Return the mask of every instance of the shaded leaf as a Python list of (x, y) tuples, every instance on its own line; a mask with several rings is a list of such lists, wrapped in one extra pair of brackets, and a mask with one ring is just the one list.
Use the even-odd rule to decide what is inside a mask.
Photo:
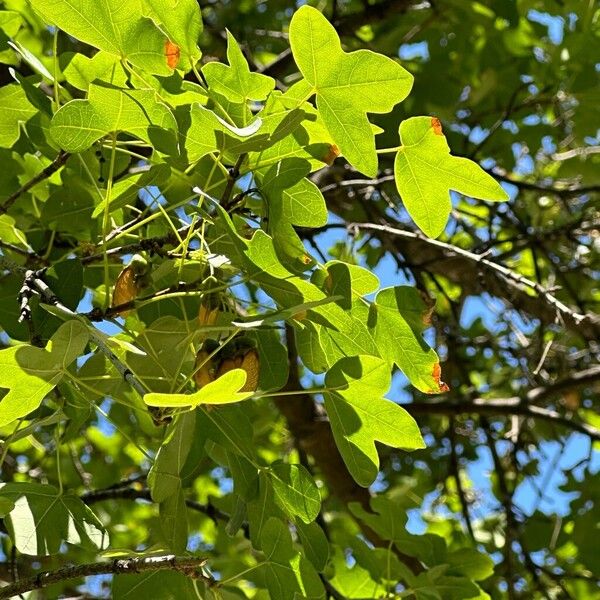
[(298, 517), (305, 523), (309, 523), (315, 520), (321, 508), (321, 500), (319, 491), (313, 479), (303, 466), (278, 462), (272, 464), (268, 472), (270, 477), (274, 492), (275, 501), (289, 517)]
[(108, 543), (108, 538), (103, 526), (91, 510), (77, 496), (68, 494), (63, 495), (53, 486), (34, 483), (0, 483), (0, 496), (14, 503), (14, 507), (4, 521), (19, 552), (29, 555), (56, 555), (64, 542), (94, 549), (104, 549)]

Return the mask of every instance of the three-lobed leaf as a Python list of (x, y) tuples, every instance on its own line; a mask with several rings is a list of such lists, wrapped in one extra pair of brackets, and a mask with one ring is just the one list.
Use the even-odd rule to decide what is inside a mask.
[(0, 351), (0, 372), (2, 376), (0, 388), (8, 388), (8, 392), (0, 401), (0, 427), (27, 415), (39, 407), (44, 398), (63, 377), (68, 366), (83, 353), (88, 341), (87, 327), (77, 320), (71, 320), (60, 326), (44, 349), (23, 345), (11, 347)]
[(37, 556), (44, 555), (56, 555), (64, 542), (79, 545), (93, 549), (104, 549), (108, 544), (108, 537), (101, 523), (91, 510), (76, 495), (62, 494), (54, 486), (35, 483), (12, 482), (4, 484), (0, 482), (0, 497), (11, 502), (13, 506), (5, 520), (6, 525), (18, 551), (24, 554)]
[(399, 129), (401, 145), (395, 159), (394, 170), (396, 185), (405, 207), (416, 224), (430, 237), (438, 237), (446, 226), (451, 209), (450, 189), (474, 198), (495, 201), (507, 201), (509, 196), (496, 180), (482, 169), (478, 164), (466, 158), (452, 156), (439, 120), (434, 117), (412, 117), (402, 122)]
[(290, 43), (295, 60), (307, 84), (304, 91), (307, 97), (316, 92), (317, 108), (332, 138), (351, 165), (368, 176), (376, 176), (378, 164), (374, 138), (366, 113), (386, 113), (407, 96), (411, 89), (413, 81), (412, 75), (392, 59), (368, 50), (360, 50), (349, 53), (344, 52), (335, 29), (319, 11), (309, 6), (302, 6), (293, 16), (290, 25)]
[(329, 391), (324, 393), (325, 405), (337, 446), (349, 471), (357, 483), (364, 487), (370, 486), (377, 476), (379, 468), (379, 458), (375, 444), (376, 440), (392, 447), (410, 450), (425, 447), (418, 426), (412, 417), (400, 406), (382, 397), (388, 392), (391, 381), (390, 369), (387, 362), (374, 356), (356, 356), (341, 359), (329, 370), (325, 378), (325, 384)]

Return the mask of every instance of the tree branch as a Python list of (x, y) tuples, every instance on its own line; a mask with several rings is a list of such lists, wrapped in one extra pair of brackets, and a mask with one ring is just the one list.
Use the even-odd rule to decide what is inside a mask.
[[(29, 270), (16, 264), (0, 255), (0, 268), (4, 268), (12, 272), (24, 274), (24, 287), (27, 286), (30, 290), (38, 293), (42, 302), (55, 307), (66, 317), (80, 321), (86, 326), (90, 339), (109, 360), (121, 375), (142, 398), (146, 392), (142, 384), (129, 369), (107, 345), (102, 334), (81, 315), (73, 311), (64, 305), (41, 278), (44, 270), (38, 271)], [(26, 307), (21, 306), (21, 315), (27, 312)]]
[(459, 415), (461, 414), (516, 415), (544, 420), (584, 434), (594, 441), (600, 441), (600, 431), (589, 424), (573, 420), (553, 410), (542, 408), (534, 405), (530, 405), (520, 397), (513, 397), (500, 399), (489, 399), (479, 398), (465, 402), (457, 402), (445, 400), (419, 403), (401, 404), (403, 408), (413, 416), (429, 414)]
[[(429, 238), (419, 233), (373, 223), (352, 223), (346, 227), (374, 231), (408, 240), (410, 245), (398, 247), (401, 252), (412, 257), (418, 257), (419, 262), (415, 266), (427, 264), (429, 270), (443, 275), (451, 280), (468, 287), (477, 284), (476, 273), (471, 269), (474, 265), (490, 275), (486, 279), (486, 291), (501, 298), (505, 298), (518, 309), (523, 310), (545, 322), (554, 322), (558, 315), (567, 326), (587, 339), (597, 339), (600, 335), (600, 318), (592, 313), (581, 314), (570, 308), (553, 295), (548, 289), (516, 272), (481, 255), (473, 253), (448, 243)], [(537, 298), (529, 294), (523, 288), (529, 288), (537, 292)], [(511, 291), (507, 295), (507, 285)], [(540, 299), (544, 302), (541, 306)]]
[(48, 178), (63, 166), (71, 155), (65, 151), (61, 151), (51, 164), (45, 167), (41, 172), (26, 183), (19, 189), (8, 197), (0, 207), (0, 214), (6, 213), (18, 198), (40, 182)]
[[(153, 502), (149, 488), (137, 488), (133, 487), (128, 483), (121, 487), (119, 486), (96, 490), (91, 490), (81, 495), (80, 498), (86, 505), (91, 505), (101, 501), (125, 499), (130, 500), (145, 500), (149, 502)], [(228, 522), (231, 516), (223, 512), (211, 504), (203, 504), (187, 498), (185, 501), (187, 507), (208, 516), (213, 522), (222, 521)], [(247, 533), (247, 524), (241, 528)]]
[(110, 574), (135, 574), (147, 571), (153, 571), (169, 569), (181, 573), (186, 576), (200, 578), (212, 585), (215, 580), (201, 572), (201, 567), (206, 564), (207, 560), (203, 558), (191, 557), (178, 557), (174, 555), (162, 555), (164, 556), (138, 557), (131, 557), (123, 559), (117, 559), (110, 562), (99, 562), (63, 567), (53, 571), (43, 571), (31, 577), (26, 578), (14, 583), (0, 588), (0, 600), (7, 599), (34, 590), (43, 588), (49, 585), (81, 577)]

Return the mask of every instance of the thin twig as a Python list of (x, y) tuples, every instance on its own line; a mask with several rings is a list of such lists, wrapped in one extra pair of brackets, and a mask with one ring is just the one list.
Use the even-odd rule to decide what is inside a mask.
[(584, 434), (594, 441), (600, 441), (600, 430), (595, 428), (588, 424), (570, 419), (553, 410), (543, 408), (533, 405), (529, 405), (519, 397), (498, 399), (489, 399), (479, 398), (466, 402), (441, 401), (401, 404), (412, 416), (429, 414), (446, 415), (474, 414), (501, 415), (518, 415), (547, 421)]
[(460, 474), (460, 465), (456, 448), (455, 429), (455, 420), (453, 416), (451, 416), (448, 432), (450, 443), (450, 464), (453, 476), (456, 484), (458, 497), (461, 505), (461, 510), (469, 536), (476, 544), (476, 540), (469, 511), (469, 506), (463, 486)]
[(18, 198), (40, 182), (48, 178), (63, 166), (71, 155), (65, 151), (61, 151), (51, 164), (45, 167), (41, 172), (26, 183), (19, 189), (9, 196), (0, 207), (0, 214), (6, 213)]
[(525, 286), (535, 290), (545, 302), (552, 306), (561, 316), (565, 317), (579, 325), (590, 322), (596, 326), (600, 325), (600, 320), (594, 315), (577, 313), (555, 297), (548, 289), (518, 273), (481, 255), (475, 254), (461, 248), (435, 239), (429, 238), (419, 233), (399, 229), (385, 225), (373, 223), (352, 223), (347, 225), (348, 229), (356, 228), (357, 229), (378, 231), (397, 236), (421, 241), (443, 250), (450, 255), (456, 255), (492, 270), (503, 276), (507, 280), (513, 284)]

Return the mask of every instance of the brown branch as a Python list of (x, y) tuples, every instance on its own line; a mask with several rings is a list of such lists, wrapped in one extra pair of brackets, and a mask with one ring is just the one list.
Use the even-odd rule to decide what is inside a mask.
[(497, 169), (483, 169), (489, 174), (503, 182), (513, 185), (520, 189), (539, 192), (545, 194), (551, 194), (565, 198), (587, 194), (600, 191), (600, 185), (596, 185), (576, 187), (562, 187), (547, 186), (516, 179), (508, 176), (507, 172)]
[(0, 588), (0, 600), (7, 599), (34, 590), (41, 589), (49, 585), (81, 577), (111, 574), (135, 574), (147, 571), (172, 570), (188, 576), (203, 579), (210, 585), (215, 583), (213, 579), (202, 572), (201, 567), (206, 564), (207, 559), (194, 557), (178, 557), (174, 555), (162, 555), (164, 556), (132, 557), (105, 562), (98, 562), (64, 567), (51, 571), (43, 571), (33, 576)]
[[(313, 460), (326, 481), (331, 494), (343, 505), (353, 502), (357, 502), (369, 512), (371, 495), (368, 489), (357, 485), (347, 469), (335, 442), (330, 425), (324, 414), (320, 413), (316, 404), (310, 394), (303, 393), (299, 379), (297, 357), (295, 346), (293, 329), (288, 325), (286, 331), (290, 372), (284, 391), (300, 390), (295, 394), (275, 398), (275, 404), (287, 422), (288, 428), (298, 444)], [(395, 552), (402, 562), (418, 574), (424, 570), (421, 564), (416, 558), (405, 554), (396, 547)], [(363, 530), (367, 538), (376, 546), (388, 546), (387, 542), (383, 541), (376, 532), (363, 525)]]
[(506, 569), (507, 596), (509, 600), (515, 600), (516, 596), (514, 584), (515, 579), (512, 543), (515, 538), (517, 526), (517, 521), (513, 504), (513, 496), (514, 490), (509, 489), (505, 471), (502, 461), (499, 455), (493, 438), (490, 424), (482, 416), (481, 421), (491, 455), (493, 460), (495, 473), (497, 478), (499, 491), (501, 496), (500, 500), (503, 506), (506, 517), (505, 537), (503, 550), (504, 558), (504, 565)]
[(41, 172), (26, 183), (19, 189), (9, 196), (0, 207), (0, 214), (6, 213), (18, 198), (40, 182), (48, 178), (63, 166), (71, 155), (71, 154), (64, 151), (61, 151), (51, 164), (45, 167)]
[(453, 477), (455, 481), (461, 510), (467, 531), (473, 542), (476, 543), (476, 540), (470, 515), (469, 506), (463, 486), (460, 474), (460, 467), (458, 455), (456, 448), (455, 420), (451, 415), (448, 433), (450, 444), (450, 465)]
[[(550, 291), (541, 285), (506, 267), (487, 258), (485, 254), (479, 255), (450, 244), (434, 239), (428, 238), (422, 234), (375, 223), (352, 223), (346, 227), (378, 232), (383, 235), (391, 235), (398, 239), (397, 248), (404, 255), (411, 256), (415, 262), (414, 267), (427, 266), (427, 270), (444, 276), (470, 290), (475, 286), (481, 287), (481, 282), (477, 276), (479, 271), (484, 277), (484, 290), (491, 294), (511, 302), (515, 308), (525, 311), (544, 322), (555, 322), (558, 315), (568, 327), (590, 341), (600, 337), (600, 318), (592, 313), (580, 314), (563, 303)], [(537, 296), (530, 295), (525, 288), (537, 291)]]
[(555, 411), (528, 404), (521, 397), (510, 397), (512, 398), (492, 399), (477, 398), (471, 401), (463, 402), (446, 401), (446, 400), (428, 402), (405, 404), (400, 405), (413, 416), (430, 414), (447, 415), (473, 414), (502, 415), (518, 415), (547, 421), (584, 434), (594, 441), (600, 441), (600, 431), (589, 424), (573, 420)]
[[(153, 502), (149, 488), (137, 488), (127, 484), (122, 487), (117, 486), (98, 490), (93, 490), (86, 492), (79, 497), (87, 505), (91, 505), (101, 501), (122, 499), (127, 500), (144, 500), (149, 502)], [(185, 503), (188, 508), (201, 513), (209, 517), (214, 522), (221, 521), (228, 522), (231, 517), (211, 504), (203, 504), (190, 499), (186, 499)], [(241, 528), (247, 533), (247, 524)]]
[[(141, 240), (137, 242), (113, 248), (106, 251), (106, 256), (110, 257), (115, 256), (119, 256), (144, 251), (154, 254), (164, 254), (163, 247), (167, 245), (174, 245), (178, 243), (177, 235), (171, 231), (169, 234)], [(103, 260), (105, 254), (102, 253), (84, 255), (80, 260), (82, 264), (87, 264)], [(189, 227), (186, 226), (177, 232), (184, 236), (187, 234)]]
[(406, 12), (413, 3), (411, 0), (384, 0), (376, 3), (366, 5), (364, 10), (359, 12), (353, 12), (339, 17), (334, 23), (334, 25), (339, 35), (347, 35), (351, 34), (364, 25), (385, 21), (390, 18)]

